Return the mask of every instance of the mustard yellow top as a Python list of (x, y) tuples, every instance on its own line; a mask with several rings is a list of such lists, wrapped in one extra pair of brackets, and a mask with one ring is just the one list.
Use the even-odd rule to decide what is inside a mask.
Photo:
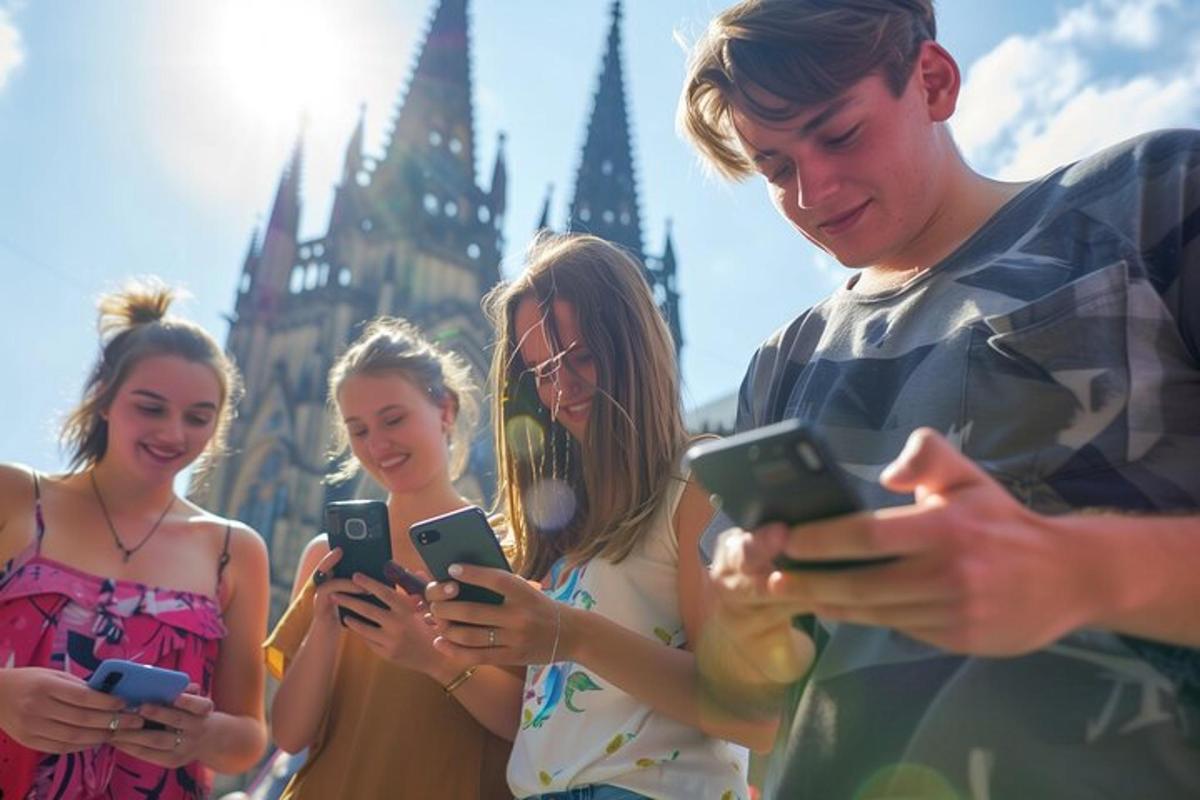
[[(329, 705), (305, 764), (290, 782), (280, 800), (319, 800), (387, 798), (449, 798), (453, 800), (512, 800), (505, 775), (511, 744), (486, 730), (430, 677), (397, 666), (375, 655), (358, 637), (342, 635)], [(314, 584), (309, 580), (263, 645), (267, 668), (278, 680), (306, 635), (312, 620)]]

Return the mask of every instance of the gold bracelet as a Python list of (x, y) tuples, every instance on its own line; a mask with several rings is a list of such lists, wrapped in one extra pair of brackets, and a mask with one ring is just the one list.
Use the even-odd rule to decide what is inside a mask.
[(448, 683), (443, 686), (444, 693), (448, 696), (452, 695), (459, 687), (472, 677), (476, 669), (474, 665), (465, 669), (457, 676)]

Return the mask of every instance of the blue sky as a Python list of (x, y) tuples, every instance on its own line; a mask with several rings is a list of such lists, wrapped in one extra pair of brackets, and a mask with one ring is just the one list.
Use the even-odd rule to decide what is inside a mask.
[[(368, 152), (378, 154), (434, 0), (72, 0), (0, 0), (0, 357), (3, 390), (0, 457), (54, 470), (63, 464), (54, 441), (54, 423), (76, 396), (95, 352), (94, 298), (130, 274), (156, 273), (187, 287), (194, 297), (177, 308), (223, 338), (241, 261), (254, 223), (264, 215), (303, 114), (308, 119), (302, 232), (323, 233), (343, 148), (365, 102)], [(967, 81), (954, 129), (968, 161), (986, 173), (1013, 179), (1027, 178), (1144, 130), (1200, 124), (1200, 8), (1194, 0), (945, 0), (940, 7), (940, 40), (957, 56)], [(667, 217), (673, 219), (683, 297), (684, 373), (689, 406), (734, 390), (755, 344), (828, 291), (845, 272), (815, 252), (773, 214), (759, 182), (731, 188), (707, 179), (673, 128), (673, 112), (685, 59), (673, 36), (693, 37), (725, 3), (720, 0), (626, 0), (624, 53), (647, 248), (659, 250)], [(506, 270), (513, 271), (536, 221), (547, 182), (556, 184), (554, 223), (562, 223), (598, 73), (610, 0), (472, 0), (478, 170), (489, 175), (498, 131), (508, 133), (509, 199)]]

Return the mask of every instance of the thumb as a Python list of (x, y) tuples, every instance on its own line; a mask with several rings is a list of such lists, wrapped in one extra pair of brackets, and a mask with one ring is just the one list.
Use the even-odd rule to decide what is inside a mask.
[(942, 435), (930, 428), (917, 428), (909, 437), (904, 448), (897, 458), (883, 470), (880, 479), (882, 485), (891, 491), (899, 493), (915, 493), (918, 502), (929, 495), (948, 493), (987, 479), (986, 473), (949, 443)]

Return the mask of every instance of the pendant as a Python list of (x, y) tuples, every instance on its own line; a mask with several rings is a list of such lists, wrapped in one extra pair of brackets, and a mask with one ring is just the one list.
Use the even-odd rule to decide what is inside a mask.
[(127, 564), (132, 556), (132, 551), (129, 551), (122, 548), (123, 556), (123, 562)]

